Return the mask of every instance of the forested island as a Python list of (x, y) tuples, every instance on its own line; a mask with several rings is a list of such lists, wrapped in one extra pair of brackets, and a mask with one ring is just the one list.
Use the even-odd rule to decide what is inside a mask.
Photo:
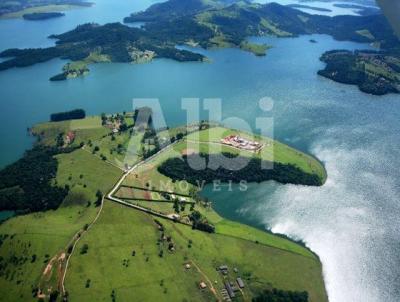
[(44, 13), (34, 13), (24, 14), (23, 17), (26, 20), (35, 21), (44, 20), (61, 17), (65, 16), (65, 14), (64, 13), (54, 12), (48, 12)]
[(75, 61), (77, 62), (67, 63), (63, 68), (63, 72), (54, 76), (50, 78), (50, 81), (61, 81), (65, 80), (69, 78), (74, 78), (87, 75), (89, 72), (88, 64), (84, 61)]
[(325, 69), (319, 71), (318, 74), (338, 82), (353, 85), (357, 85), (361, 91), (376, 95), (383, 95), (389, 93), (400, 93), (400, 59), (398, 54), (389, 52), (369, 51), (356, 51), (336, 50), (327, 52), (322, 55), (321, 60), (327, 64)]

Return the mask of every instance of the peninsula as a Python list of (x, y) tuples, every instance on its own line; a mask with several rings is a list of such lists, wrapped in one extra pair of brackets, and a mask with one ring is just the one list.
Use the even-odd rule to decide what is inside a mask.
[[(320, 261), (317, 256), (305, 247), (288, 239), (223, 218), (213, 210), (211, 201), (200, 196), (202, 182), (208, 183), (215, 179), (227, 182), (230, 176), (225, 169), (191, 171), (186, 159), (198, 155), (209, 162), (220, 157), (248, 158), (253, 173), (243, 172), (243, 180), (259, 181), (273, 179), (282, 183), (321, 185), (326, 181), (326, 171), (319, 161), (311, 156), (269, 138), (250, 134), (207, 122), (169, 129), (155, 129), (138, 118), (139, 111), (108, 115), (86, 117), (81, 110), (55, 114), (51, 119), (64, 120), (36, 125), (30, 130), (37, 136), (37, 143), (24, 157), (0, 172), (0, 208), (17, 210), (19, 214), (0, 225), (1, 243), (0, 287), (9, 288), (5, 293), (7, 301), (32, 297), (44, 299), (104, 299), (112, 297), (128, 301), (134, 287), (136, 299), (149, 301), (162, 300), (191, 300), (202, 301), (286, 296), (290, 301), (327, 302)], [(262, 160), (275, 164), (269, 172), (262, 172), (257, 166)], [(9, 203), (10, 194), (18, 196), (19, 203)], [(33, 187), (36, 199), (29, 198)], [(233, 182), (239, 180), (238, 176), (232, 175)], [(80, 119), (71, 119), (79, 114)]]

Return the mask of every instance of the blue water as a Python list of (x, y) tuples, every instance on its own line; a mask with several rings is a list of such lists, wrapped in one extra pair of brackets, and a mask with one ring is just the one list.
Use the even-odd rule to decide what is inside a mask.
[(14, 216), (15, 214), (15, 212), (11, 211), (0, 211), (0, 223)]
[[(55, 60), (26, 68), (0, 72), (0, 134), (1, 138), (0, 165), (4, 165), (18, 158), (26, 148), (31, 147), (31, 139), (26, 136), (26, 128), (37, 122), (47, 120), (50, 113), (79, 107), (91, 114), (106, 112), (119, 112), (132, 109), (132, 98), (159, 98), (168, 123), (172, 126), (184, 123), (186, 118), (180, 102), (182, 97), (222, 98), (224, 117), (238, 116), (254, 127), (256, 117), (266, 115), (258, 108), (258, 100), (265, 95), (274, 99), (274, 135), (278, 139), (317, 156), (326, 164), (329, 177), (327, 182), (321, 189), (268, 183), (250, 186), (247, 192), (221, 192), (212, 194), (216, 209), (226, 216), (258, 226), (263, 226), (305, 241), (322, 259), (328, 296), (332, 302), (366, 302), (397, 301), (400, 295), (398, 287), (400, 255), (399, 189), (400, 109), (398, 94), (378, 97), (361, 93), (356, 87), (339, 84), (316, 75), (316, 71), (324, 66), (319, 57), (324, 51), (337, 48), (355, 49), (369, 46), (348, 42), (336, 42), (330, 36), (316, 35), (296, 38), (250, 38), (255, 41), (268, 43), (273, 46), (265, 57), (259, 57), (236, 49), (206, 50), (194, 49), (210, 57), (211, 63), (180, 63), (160, 58), (148, 64), (98, 64), (90, 67), (91, 72), (87, 77), (56, 83), (49, 82), (47, 78), (59, 72), (65, 61)], [(84, 22), (95, 21), (101, 23), (120, 20), (134, 10), (144, 9), (151, 1), (104, 1), (97, 1), (95, 7), (67, 12), (67, 17), (40, 22), (17, 20), (0, 21), (0, 49), (12, 47), (36, 47), (50, 45), (54, 42), (45, 38), (50, 34), (62, 32)], [(310, 38), (316, 39), (318, 43), (309, 43)]]

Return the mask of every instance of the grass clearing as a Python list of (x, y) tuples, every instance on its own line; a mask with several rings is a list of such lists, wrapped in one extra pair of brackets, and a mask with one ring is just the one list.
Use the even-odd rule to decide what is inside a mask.
[(79, 193), (81, 199), (85, 201), (94, 201), (97, 190), (101, 190), (104, 194), (110, 190), (122, 174), (122, 171), (110, 165), (82, 149), (79, 149), (70, 153), (57, 155), (56, 158), (58, 159), (59, 165), (56, 178), (55, 180), (59, 186), (63, 186), (68, 185), (71, 190), (71, 194)]
[(75, 138), (72, 146), (78, 146), (82, 142), (86, 143), (90, 140), (97, 140), (110, 133), (111, 130), (101, 125), (101, 121), (100, 117), (96, 116), (89, 116), (83, 119), (70, 120), (58, 122), (51, 122), (41, 123), (36, 125), (32, 128), (32, 132), (38, 137), (38, 143), (48, 146), (53, 146), (56, 144), (57, 136), (60, 134), (66, 134), (70, 131), (75, 132)]

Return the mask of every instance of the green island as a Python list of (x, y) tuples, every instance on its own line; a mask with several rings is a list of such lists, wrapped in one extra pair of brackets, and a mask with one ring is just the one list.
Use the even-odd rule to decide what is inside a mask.
[[(258, 181), (272, 179), (284, 183), (323, 185), (327, 176), (323, 165), (313, 157), (272, 139), (224, 127), (216, 123), (204, 122), (176, 128), (154, 129), (150, 118), (147, 123), (140, 119), (138, 111), (87, 117), (81, 110), (54, 114), (51, 119), (58, 121), (38, 124), (28, 131), (38, 139), (33, 149), (26, 152), (25, 156), (0, 172), (0, 209), (17, 211), (17, 216), (0, 223), (0, 287), (5, 288), (0, 301), (36, 300), (59, 301), (96, 301), (100, 300), (127, 301), (133, 299), (143, 301), (270, 301), (278, 298), (282, 301), (319, 302), (328, 301), (323, 280), (321, 263), (316, 255), (301, 244), (274, 234), (223, 218), (213, 210), (211, 201), (201, 197), (201, 186), (211, 182), (211, 177), (220, 177), (222, 182), (229, 181), (225, 170), (216, 170), (218, 175), (210, 175), (208, 171), (190, 178), (191, 173), (179, 174), (174, 168), (188, 170), (184, 159), (198, 154), (200, 159), (213, 156), (269, 162), (275, 164), (268, 174), (258, 174), (256, 166), (251, 167), (260, 178), (251, 180)], [(178, 166), (170, 165), (170, 160), (183, 162)], [(252, 173), (243, 173), (243, 179), (251, 178)], [(238, 139), (247, 146), (235, 144)]]
[(56, 12), (45, 12), (41, 13), (35, 12), (37, 13), (28, 13), (23, 15), (23, 18), (26, 20), (36, 21), (40, 20), (44, 20), (61, 17), (66, 15), (64, 13)]
[(78, 8), (89, 7), (93, 4), (84, 0), (18, 0), (12, 1), (4, 0), (0, 0), (0, 19), (23, 18), (29, 20), (41, 20), (63, 16), (57, 12), (65, 11)]
[[(280, 37), (292, 37), (308, 34), (328, 34), (339, 40), (345, 40), (375, 44), (386, 50), (398, 47), (399, 42), (385, 17), (380, 14), (364, 16), (337, 16), (333, 17), (308, 14), (296, 9), (275, 3), (259, 4), (248, 1), (210, 0), (170, 0), (166, 2), (154, 4), (144, 11), (132, 14), (124, 19), (124, 23), (137, 22), (145, 22), (142, 28), (134, 28), (118, 23), (100, 25), (91, 23), (82, 25), (66, 33), (50, 36), (58, 41), (54, 47), (34, 49), (9, 49), (0, 53), (0, 57), (9, 58), (0, 64), (0, 71), (15, 67), (23, 67), (57, 58), (67, 59), (73, 62), (63, 68), (62, 73), (51, 78), (51, 80), (63, 80), (87, 74), (89, 69), (86, 65), (99, 62), (117, 62), (144, 63), (156, 58), (165, 58), (181, 61), (207, 61), (203, 55), (190, 51), (176, 48), (177, 45), (185, 45), (196, 46), (208, 49), (218, 47), (236, 47), (262, 57), (271, 46), (251, 43), (247, 40), (249, 36), (273, 35)], [(398, 58), (398, 52), (393, 55)]]
[(390, 52), (368, 51), (356, 51), (336, 50), (327, 52), (322, 55), (321, 60), (327, 64), (325, 68), (319, 71), (318, 74), (338, 82), (353, 85), (357, 85), (361, 91), (376, 95), (383, 95), (389, 93), (400, 93), (400, 58), (397, 53)]

